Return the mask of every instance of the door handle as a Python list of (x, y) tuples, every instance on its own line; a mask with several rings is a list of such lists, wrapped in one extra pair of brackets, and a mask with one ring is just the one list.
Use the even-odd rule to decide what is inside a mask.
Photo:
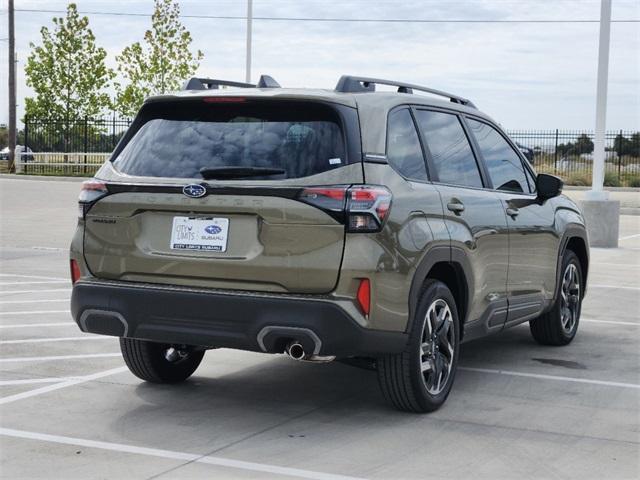
[(519, 212), (519, 209), (517, 208), (507, 208), (506, 211), (507, 215), (508, 215), (513, 219), (514, 219), (518, 216)]
[(453, 212), (457, 215), (459, 215), (463, 212), (465, 208), (463, 204), (461, 202), (457, 201), (452, 201), (447, 204), (447, 208), (452, 212)]

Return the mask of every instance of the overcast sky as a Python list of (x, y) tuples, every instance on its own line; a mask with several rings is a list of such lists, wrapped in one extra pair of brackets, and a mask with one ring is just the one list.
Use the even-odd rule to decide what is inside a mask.
[[(340, 75), (348, 73), (407, 81), (457, 93), (473, 100), (477, 106), (509, 129), (592, 129), (595, 122), (595, 100), (599, 25), (595, 23), (430, 23), (423, 24), (362, 22), (344, 23), (255, 20), (253, 36), (253, 81), (262, 73), (269, 73), (283, 86), (333, 88)], [(254, 0), (254, 16), (341, 18), (517, 20), (599, 20), (600, 0), (416, 0), (401, 2), (369, 0)], [(640, 129), (640, 23), (612, 23), (607, 129)], [(183, 18), (183, 23), (192, 32), (193, 47), (203, 51), (204, 58), (197, 75), (244, 81), (245, 45), (245, 20)], [(89, 15), (90, 24), (99, 45), (107, 49), (109, 65), (115, 66), (115, 55), (132, 42), (141, 40), (151, 21), (146, 17)], [(18, 12), (16, 16), (16, 37), (18, 61), (18, 116), (22, 117), (24, 97), (33, 94), (25, 83), (23, 68), (29, 52), (29, 42), (40, 43), (40, 26), (51, 25), (52, 13)], [(246, 0), (181, 0), (182, 13), (189, 15), (246, 15)], [(140, 13), (151, 14), (153, 0), (111, 1), (77, 0), (79, 11)], [(640, 20), (640, 0), (613, 0), (613, 20)], [(7, 41), (1, 42), (0, 124), (7, 122)], [(55, 0), (15, 0), (16, 9), (64, 10), (68, 2)], [(7, 38), (7, 0), (0, 0), (2, 8), (0, 39)]]

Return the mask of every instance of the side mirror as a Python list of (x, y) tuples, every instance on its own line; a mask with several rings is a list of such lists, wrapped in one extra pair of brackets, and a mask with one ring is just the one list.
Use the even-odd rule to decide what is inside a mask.
[(563, 181), (559, 178), (555, 176), (547, 174), (541, 173), (537, 175), (536, 184), (536, 188), (538, 197), (544, 200), (552, 198), (558, 196), (562, 193), (563, 185)]

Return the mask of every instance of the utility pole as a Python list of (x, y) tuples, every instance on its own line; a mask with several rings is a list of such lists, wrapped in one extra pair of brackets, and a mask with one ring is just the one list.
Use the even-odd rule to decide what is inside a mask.
[(9, 156), (8, 167), (9, 173), (15, 173), (15, 167), (16, 131), (16, 87), (15, 38), (14, 15), (14, 0), (8, 0), (8, 17), (9, 53), (8, 57), (9, 61), (9, 69), (8, 90), (9, 96), (9, 117), (8, 140)]
[(592, 189), (586, 193), (584, 201), (580, 202), (587, 227), (591, 247), (618, 247), (620, 201), (609, 200), (609, 193), (603, 189), (605, 169), (605, 139), (609, 57), (611, 16), (611, 0), (601, 0), (601, 7), (596, 102), (596, 113), (593, 168), (592, 177)]
[(247, 21), (246, 44), (246, 70), (245, 79), (246, 83), (250, 83), (251, 79), (252, 43), (252, 0), (247, 0)]

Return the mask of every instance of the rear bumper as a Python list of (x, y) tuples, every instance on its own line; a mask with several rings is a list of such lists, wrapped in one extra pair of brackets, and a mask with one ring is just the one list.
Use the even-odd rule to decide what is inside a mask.
[(228, 348), (273, 353), (282, 352), (287, 342), (295, 340), (302, 342), (306, 350), (318, 355), (353, 356), (372, 356), (401, 352), (406, 345), (407, 337), (405, 333), (374, 330), (361, 327), (343, 308), (330, 300), (276, 295), (234, 293), (114, 282), (80, 281), (74, 285), (71, 300), (71, 312), (80, 329), (86, 332), (169, 343)]

